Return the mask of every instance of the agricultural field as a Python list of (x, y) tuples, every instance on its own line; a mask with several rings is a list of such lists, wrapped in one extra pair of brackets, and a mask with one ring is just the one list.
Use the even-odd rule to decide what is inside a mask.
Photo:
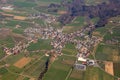
[(74, 63), (75, 57), (63, 56), (61, 56), (61, 58), (60, 56), (58, 60), (54, 60), (56, 61), (50, 65), (49, 69), (45, 75), (43, 79), (44, 80), (62, 80), (60, 79), (65, 80)]
[[(101, 67), (108, 73), (117, 77), (120, 77), (119, 72), (119, 68), (118, 70), (120, 59), (120, 52), (119, 48), (120, 44), (118, 43), (120, 42), (119, 35), (120, 37), (119, 33), (120, 35), (119, 30), (119, 16), (115, 17), (114, 17), (110, 19), (109, 18), (109, 23), (105, 26), (107, 27), (99, 28), (95, 31), (98, 32), (101, 37), (103, 37), (103, 41), (98, 45), (95, 55), (96, 59), (102, 61), (102, 65), (101, 63), (99, 64), (100, 66)], [(108, 65), (109, 61), (112, 62)], [(107, 63), (104, 61), (108, 61), (108, 63)], [(107, 66), (109, 66), (108, 68), (108, 70), (107, 67)], [(111, 66), (111, 69), (109, 69), (110, 68)], [(112, 21), (114, 22), (111, 22)]]
[(70, 23), (64, 26), (63, 31), (63, 32), (68, 33), (70, 33), (81, 29), (85, 24), (85, 18), (83, 17), (78, 17), (76, 18)]
[(92, 80), (117, 80), (115, 78), (102, 70), (96, 67), (89, 67), (89, 69), (88, 67), (86, 71), (81, 71), (73, 70), (73, 71), (70, 76), (68, 80), (89, 80), (87, 79)]
[(29, 47), (28, 48), (29, 51), (42, 50), (48, 50), (52, 49), (52, 46), (50, 44), (50, 40), (45, 40), (39, 39), (37, 43), (31, 43)]
[[(27, 56), (26, 58), (25, 55), (21, 53), (20, 54), (8, 56), (4, 61), (5, 62), (1, 62), (0, 64), (0, 75), (4, 75), (0, 77), (1, 80), (10, 80), (4, 76), (6, 76), (11, 77), (9, 76), (13, 76), (13, 77), (9, 79), (14, 80), (30, 80), (32, 78), (37, 79), (39, 77), (40, 73), (44, 67), (44, 65), (46, 61), (47, 57), (44, 57), (44, 55), (42, 52), (40, 53), (35, 54), (37, 53), (32, 54), (34, 53), (29, 54), (28, 58)], [(9, 66), (4, 68), (4, 67), (1, 68), (2, 65), (3, 67), (6, 63), (8, 65)], [(20, 75), (21, 74), (23, 75)]]
[(89, 5), (95, 5), (99, 4), (103, 2), (108, 2), (108, 0), (85, 0), (86, 4)]
[(67, 55), (71, 55), (75, 56), (77, 53), (77, 51), (74, 44), (66, 44), (62, 51), (62, 53)]
[[(101, 60), (106, 60), (115, 62), (119, 62), (120, 61), (119, 56), (119, 50), (117, 46), (106, 45), (102, 45), (102, 44), (98, 46), (96, 54), (96, 59)], [(118, 55), (118, 59), (117, 57)], [(115, 57), (116, 57), (116, 58), (115, 59)]]
[[(96, 25), (100, 19), (99, 17), (89, 18), (87, 17), (89, 16), (74, 16), (74, 19), (69, 23), (64, 25), (59, 22), (59, 17), (62, 15), (66, 14), (70, 15), (71, 13), (68, 12), (69, 6), (73, 7), (74, 10), (75, 6), (71, 3), (70, 5), (68, 4), (74, 0), (8, 0), (10, 1), (4, 0), (0, 0), (0, 80), (37, 80), (41, 77), (42, 80), (119, 80), (116, 78), (120, 78), (120, 22), (120, 16), (109, 18), (107, 24), (103, 27), (97, 28), (93, 27), (91, 28), (91, 26)], [(89, 5), (95, 6), (102, 3), (103, 2), (107, 2), (108, 5), (109, 1), (107, 0), (85, 0), (85, 5), (91, 6)], [(80, 64), (84, 64), (86, 66), (86, 70), (78, 70), (74, 67), (76, 63)], [(87, 62), (88, 59), (92, 60), (96, 61), (95, 62), (94, 66), (89, 66)], [(12, 6), (14, 10), (9, 10), (3, 9), (1, 8), (9, 5)], [(81, 62), (81, 60), (79, 63), (78, 59), (82, 53), (83, 53), (82, 57), (86, 58), (86, 61)], [(70, 42), (70, 41), (63, 38), (68, 38), (74, 36), (74, 39), (71, 39), (75, 42), (75, 44), (71, 43)], [(83, 51), (76, 48), (76, 42), (77, 44), (83, 45), (80, 49), (84, 47)], [(55, 38), (53, 39), (41, 39), (41, 35), (42, 37), (51, 36)], [(89, 34), (88, 34), (91, 29), (92, 37), (90, 39)], [(55, 44), (52, 46), (50, 42), (54, 40), (55, 40)], [(86, 57), (86, 53), (89, 53), (90, 51), (90, 55)], [(7, 3), (1, 3), (1, 1), (7, 1)], [(55, 30), (55, 32), (51, 30), (46, 30), (48, 29), (46, 28)], [(37, 35), (32, 35), (37, 32), (38, 32)], [(40, 31), (40, 36), (36, 37), (37, 36)], [(97, 41), (97, 39), (102, 39), (101, 41)], [(28, 28), (29, 32), (25, 32)], [(33, 31), (32, 28), (37, 28)], [(61, 47), (62, 45), (62, 51), (59, 47)], [(30, 36), (26, 35), (30, 33)], [(97, 13), (96, 11), (93, 13)], [(69, 33), (73, 33), (73, 35), (71, 34)], [(56, 48), (52, 47), (55, 46)], [(88, 27), (88, 29), (85, 28)], [(78, 31), (78, 33), (75, 32)], [(58, 52), (61, 51), (61, 53)], [(48, 28), (51, 27), (53, 28)], [(79, 31), (82, 30), (84, 31)], [(79, 36), (76, 35), (78, 34)], [(58, 53), (60, 54), (55, 54)]]

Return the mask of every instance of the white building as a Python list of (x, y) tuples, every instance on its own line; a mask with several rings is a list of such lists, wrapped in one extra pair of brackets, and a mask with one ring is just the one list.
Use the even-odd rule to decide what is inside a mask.
[(3, 7), (0, 9), (5, 10), (11, 10), (15, 9), (11, 6), (5, 6), (7, 7)]
[(78, 57), (78, 61), (81, 61), (86, 62), (88, 60), (83, 58), (84, 57)]

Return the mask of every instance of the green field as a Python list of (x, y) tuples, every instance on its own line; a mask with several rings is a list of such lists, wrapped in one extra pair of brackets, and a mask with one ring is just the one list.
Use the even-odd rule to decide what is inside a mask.
[(112, 35), (109, 31), (104, 37), (105, 42), (107, 40), (109, 40), (114, 39), (119, 41), (120, 43), (120, 36), (119, 38), (120, 34), (120, 33), (119, 29), (120, 30), (119, 26), (116, 26), (116, 27), (112, 29), (112, 33), (113, 31)]
[[(6, 68), (2, 67), (4, 68), (0, 68), (0, 75), (2, 75), (2, 77), (0, 77), (0, 80), (9, 80), (9, 79), (5, 77), (6, 76), (7, 76), (11, 78), (10, 79), (11, 80), (15, 80), (20, 77), (18, 74), (22, 74), (21, 73), (24, 75), (27, 75), (32, 77), (36, 79), (39, 77), (40, 73), (44, 67), (44, 65), (46, 61), (47, 57), (41, 57), (45, 54), (41, 53), (31, 53), (27, 56), (31, 57), (32, 61), (28, 64), (26, 65), (22, 68), (15, 67), (14, 64), (15, 63), (21, 59), (21, 58), (25, 57), (24, 54), (20, 53), (22, 54), (12, 55), (10, 56), (4, 60), (5, 61), (0, 62), (0, 66), (5, 64), (6, 63), (10, 65), (10, 66)], [(25, 79), (24, 76), (21, 76), (22, 77), (24, 78), (22, 79), (20, 80), (29, 80), (30, 78), (26, 76)], [(11, 76), (13, 76), (13, 78), (10, 77)]]
[(7, 36), (7, 38), (4, 38), (0, 39), (0, 45), (2, 45), (1, 48), (3, 45), (9, 48), (10, 48), (14, 47), (15, 44), (13, 38), (11, 36)]
[[(27, 75), (32, 76), (36, 78), (38, 78), (42, 70), (44, 69), (45, 63), (46, 60), (38, 60), (38, 61), (33, 64), (32, 64), (25, 68), (25, 70), (23, 72), (24, 75)], [(31, 65), (32, 65), (32, 66), (31, 67)]]
[(65, 25), (63, 29), (63, 32), (68, 33), (74, 32), (81, 29), (85, 24), (85, 18), (83, 17), (79, 17), (75, 18), (71, 23)]
[(114, 72), (115, 76), (120, 77), (120, 69), (119, 66), (120, 68), (120, 63), (114, 63)]
[(109, 0), (85, 0), (86, 4), (89, 5), (95, 5), (99, 4), (103, 2), (107, 2)]
[(31, 79), (26, 77), (22, 80), (29, 80)]
[(11, 72), (9, 72), (5, 73), (2, 77), (1, 80), (16, 80), (18, 76), (18, 75), (10, 73)]
[(12, 32), (18, 34), (23, 34), (24, 33), (24, 29), (13, 29)]
[(24, 57), (24, 54), (20, 53), (16, 55), (11, 55), (4, 61), (9, 64), (13, 64), (17, 61), (23, 57)]
[(6, 68), (0, 68), (0, 75), (3, 75), (8, 72)]
[(66, 26), (79, 26), (79, 27), (84, 25), (84, 21), (85, 21), (84, 17), (76, 17), (78, 18), (74, 18), (76, 19), (71, 23)]
[(48, 50), (52, 49), (52, 45), (51, 47), (50, 42), (52, 40), (45, 40), (39, 39), (37, 43), (31, 43), (29, 47), (28, 48), (29, 51), (42, 50)]
[(33, 24), (29, 22), (25, 21), (13, 20), (8, 20), (6, 24), (4, 25), (7, 27), (12, 28), (12, 29), (16, 27), (16, 25), (19, 25), (21, 30), (22, 29), (23, 29), (33, 26)]
[(14, 1), (14, 3), (13, 4), (18, 7), (32, 7), (36, 6), (36, 4), (32, 2), (24, 2), (18, 1)]
[(0, 46), (0, 59), (4, 57), (5, 55), (5, 54)]
[(65, 78), (66, 78), (68, 74), (70, 69), (72, 68), (75, 58), (73, 57), (64, 56), (60, 56), (59, 59), (55, 60), (55, 62), (51, 64), (49, 69), (43, 78), (43, 80), (65, 80)]
[(62, 51), (63, 54), (72, 55), (74, 55), (74, 57), (77, 53), (77, 51), (74, 44), (70, 43), (68, 44), (66, 44)]
[(87, 70), (85, 71), (81, 71), (73, 70), (73, 71), (70, 76), (68, 80), (116, 80), (114, 77), (108, 74), (100, 69), (96, 67), (87, 67)]
[(101, 60), (106, 60), (104, 61), (108, 60), (107, 61), (119, 62), (120, 60), (119, 59), (115, 59), (114, 55), (115, 56), (119, 56), (119, 50), (117, 46), (113, 45), (101, 45), (103, 44), (99, 45), (97, 49), (96, 53), (95, 57), (96, 55), (96, 59)]

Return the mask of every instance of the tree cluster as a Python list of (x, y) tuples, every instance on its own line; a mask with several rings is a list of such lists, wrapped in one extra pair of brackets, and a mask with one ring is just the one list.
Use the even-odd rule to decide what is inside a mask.
[(85, 4), (84, 0), (73, 0), (72, 2), (67, 5), (68, 10), (66, 11), (69, 13), (60, 16), (59, 20), (62, 24), (66, 24), (72, 21), (72, 19), (73, 19), (77, 16), (87, 16), (91, 18), (99, 17), (99, 21), (97, 22), (96, 27), (100, 27), (105, 26), (105, 23), (106, 25), (108, 19), (112, 17), (114, 17), (118, 15), (120, 15), (120, 11), (119, 7), (120, 5), (120, 0), (109, 0), (109, 3), (106, 3), (104, 2), (95, 6), (93, 5), (88, 6), (86, 5)]

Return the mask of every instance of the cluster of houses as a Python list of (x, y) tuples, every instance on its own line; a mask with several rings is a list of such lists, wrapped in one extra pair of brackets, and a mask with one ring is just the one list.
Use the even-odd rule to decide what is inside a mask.
[(0, 9), (5, 10), (14, 10), (14, 7), (11, 5), (7, 5), (9, 6), (4, 6), (0, 7)]
[(27, 43), (27, 44), (19, 42), (19, 43), (12, 48), (3, 47), (5, 48), (3, 49), (6, 54), (9, 55), (14, 54), (14, 55), (18, 54), (22, 51), (29, 46), (30, 43)]
[[(91, 38), (87, 35), (84, 34), (84, 33), (86, 30), (87, 29), (87, 30), (91, 28), (86, 28), (85, 28), (75, 32), (67, 34), (68, 33), (62, 33), (62, 29), (54, 29), (53, 27), (49, 27), (45, 28), (46, 27), (42, 27), (38, 26), (40, 27), (32, 27), (25, 29), (25, 30), (24, 32), (28, 39), (29, 40), (35, 40), (39, 38), (44, 39), (53, 39), (51, 43), (51, 44), (53, 47), (53, 48), (56, 52), (57, 53), (61, 54), (62, 49), (64, 48), (66, 43), (71, 43), (76, 44), (76, 49), (78, 50), (78, 54), (82, 55), (81, 56), (82, 57), (86, 57), (89, 56), (90, 52), (90, 50), (88, 49), (92, 48), (90, 47), (100, 42), (101, 40), (100, 38), (93, 36)], [(80, 40), (74, 39), (77, 37), (82, 37), (86, 39), (84, 40)], [(78, 58), (79, 59), (80, 56), (79, 55)]]
[(39, 12), (39, 13), (30, 14), (28, 18), (29, 19), (41, 19), (47, 22), (48, 23), (52, 23), (56, 21), (56, 17), (52, 15), (44, 13)]
[[(86, 58), (90, 55), (91, 52), (90, 51), (91, 47), (93, 47), (99, 43), (99, 42), (103, 40), (102, 39), (98, 37), (95, 36), (89, 37), (90, 36), (86, 34), (85, 35), (86, 31), (90, 31), (91, 30), (91, 26), (89, 27), (85, 27), (82, 29), (75, 32), (69, 33), (64, 33), (63, 34), (62, 29), (56, 29), (52, 27), (45, 27), (37, 26), (35, 27), (31, 27), (27, 28), (24, 30), (24, 34), (25, 34), (28, 40), (28, 43), (27, 44), (19, 43), (13, 48), (12, 49), (4, 48), (4, 50), (6, 53), (7, 54), (16, 54), (20, 53), (23, 49), (27, 48), (31, 42), (37, 42), (37, 41), (39, 38), (44, 39), (52, 39), (51, 43), (50, 43), (53, 47), (53, 51), (54, 49), (55, 53), (57, 53), (61, 55), (62, 54), (62, 50), (65, 46), (65, 44), (70, 43), (72, 43), (76, 45), (76, 48), (78, 52), (77, 57), (77, 61), (81, 61), (83, 63), (81, 64), (77, 64), (76, 62), (77, 70), (78, 68), (82, 68), (84, 67), (82, 66), (90, 65), (94, 65), (95, 63), (95, 61), (94, 60), (90, 60)], [(43, 18), (47, 19), (47, 17), (50, 17), (48, 16), (44, 16), (44, 14), (41, 14), (37, 15), (33, 15), (36, 16), (40, 16), (38, 17)], [(84, 40), (80, 39), (76, 39), (76, 37), (79, 38), (84, 38)], [(80, 67), (81, 65), (82, 67)], [(84, 68), (85, 70), (85, 67)]]
[(32, 40), (30, 41), (35, 40), (39, 38), (44, 39), (53, 39), (53, 42), (52, 40), (51, 44), (57, 53), (61, 53), (61, 51), (65, 43), (65, 40), (66, 42), (68, 38), (65, 38), (65, 36), (62, 32), (62, 30), (56, 29), (55, 29), (52, 27), (47, 28), (39, 27), (33, 27), (35, 28), (31, 27), (31, 28), (24, 29), (26, 30), (24, 31), (26, 36), (28, 37), (28, 40)]

